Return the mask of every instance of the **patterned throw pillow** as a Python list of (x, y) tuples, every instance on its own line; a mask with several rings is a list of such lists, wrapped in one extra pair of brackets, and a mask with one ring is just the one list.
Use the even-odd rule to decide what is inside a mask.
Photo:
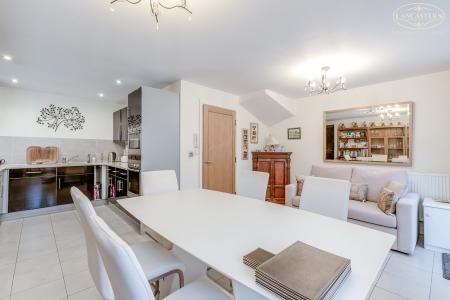
[(396, 205), (398, 201), (398, 197), (396, 193), (393, 191), (386, 188), (383, 188), (380, 193), (380, 197), (378, 203), (378, 208), (379, 208), (385, 213), (389, 215), (395, 214), (396, 212)]
[(359, 201), (366, 202), (367, 200), (368, 184), (358, 184), (352, 183), (351, 188), (350, 195), (350, 199)]
[(295, 195), (300, 196), (301, 196), (303, 188), (304, 183), (304, 179), (300, 178), (297, 178), (297, 194)]

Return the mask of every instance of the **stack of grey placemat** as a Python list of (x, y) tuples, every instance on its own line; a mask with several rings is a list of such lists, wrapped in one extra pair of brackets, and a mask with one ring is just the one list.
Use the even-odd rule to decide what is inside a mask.
[(274, 256), (275, 255), (271, 253), (260, 248), (259, 248), (254, 251), (248, 254), (243, 257), (243, 263), (247, 265), (253, 269), (255, 269), (260, 265), (268, 260)]
[(351, 270), (350, 260), (321, 250), (300, 242), (296, 243), (256, 267), (255, 278), (256, 276), (256, 282), (284, 299), (293, 300), (311, 300), (332, 299), (335, 293)]

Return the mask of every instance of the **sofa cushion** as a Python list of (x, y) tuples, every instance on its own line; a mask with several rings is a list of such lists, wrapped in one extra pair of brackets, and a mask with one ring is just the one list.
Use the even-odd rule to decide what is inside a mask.
[(350, 199), (352, 200), (356, 200), (364, 202), (366, 202), (367, 198), (368, 185), (366, 184), (360, 184), (352, 183), (350, 193)]
[(385, 213), (391, 215), (391, 214), (395, 214), (396, 209), (396, 205), (398, 201), (398, 197), (396, 193), (393, 191), (386, 188), (383, 188), (380, 194), (380, 198), (378, 203), (377, 204), (378, 208), (384, 212)]
[(378, 208), (377, 203), (371, 202), (362, 202), (353, 200), (349, 200), (349, 205), (348, 218), (365, 222), (373, 224), (387, 227), (392, 228), (397, 228), (397, 220), (395, 215), (388, 215), (386, 214)]
[(346, 180), (350, 181), (350, 180), (352, 176), (352, 168), (350, 167), (323, 167), (315, 165), (313, 165), (311, 171), (311, 176), (318, 177), (337, 179)]
[(391, 181), (396, 181), (401, 183), (407, 185), (408, 180), (407, 173), (402, 170), (371, 169), (355, 168), (354, 167), (351, 179), (351, 183), (368, 184), (368, 188), (367, 201), (378, 202), (380, 193), (382, 188), (386, 187)]

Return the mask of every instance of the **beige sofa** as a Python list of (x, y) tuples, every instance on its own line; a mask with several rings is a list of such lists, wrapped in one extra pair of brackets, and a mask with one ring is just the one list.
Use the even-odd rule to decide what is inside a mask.
[[(397, 236), (396, 244), (393, 245), (393, 249), (409, 254), (413, 253), (417, 242), (418, 232), (418, 211), (420, 196), (415, 193), (407, 193), (398, 201), (395, 215), (389, 215), (380, 210), (377, 205), (380, 190), (387, 185), (391, 181), (395, 181), (408, 184), (408, 176), (405, 170), (391, 169), (338, 167), (327, 167), (313, 166), (311, 172), (311, 176), (331, 178), (347, 180), (353, 183), (361, 183), (368, 184), (367, 202), (349, 200), (348, 221), (357, 224), (392, 234)], [(296, 184), (286, 185), (286, 205), (294, 207), (298, 207), (302, 197), (296, 196), (297, 188)]]

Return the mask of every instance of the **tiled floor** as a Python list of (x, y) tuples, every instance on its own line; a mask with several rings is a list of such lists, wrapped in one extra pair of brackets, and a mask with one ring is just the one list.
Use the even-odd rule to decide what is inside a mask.
[[(96, 290), (88, 270), (85, 244), (83, 235), (76, 212), (66, 212), (51, 215), (29, 218), (21, 220), (3, 222), (0, 228), (0, 300), (32, 299), (55, 300), (63, 299), (82, 300), (101, 299)], [(389, 260), (374, 290), (370, 300), (430, 299), (435, 300), (441, 300), (450, 299), (450, 282), (442, 278), (441, 255), (418, 247), (414, 256), (409, 256), (395, 252), (391, 253)], [(139, 234), (136, 227), (131, 225), (107, 206), (101, 206), (96, 209), (99, 215), (126, 241), (130, 244), (146, 240), (148, 238)], [(209, 277), (230, 291), (231, 287), (229, 280), (219, 273), (210, 270)]]

